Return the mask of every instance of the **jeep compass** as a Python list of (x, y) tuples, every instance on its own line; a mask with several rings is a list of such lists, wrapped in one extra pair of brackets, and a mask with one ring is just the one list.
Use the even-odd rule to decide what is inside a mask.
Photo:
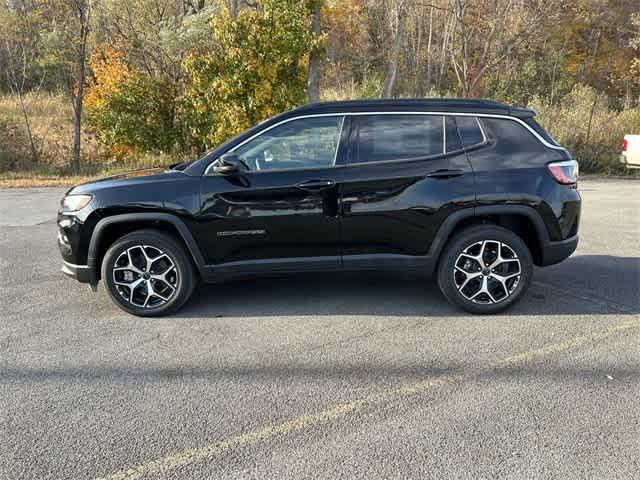
[(62, 200), (58, 217), (58, 243), (64, 262), (62, 272), (94, 287), (102, 280), (111, 299), (125, 311), (139, 316), (156, 316), (174, 312), (188, 300), (198, 282), (278, 273), (347, 270), (412, 270), (434, 275), (446, 300), (471, 313), (496, 313), (521, 300), (531, 282), (534, 265), (543, 266), (563, 261), (577, 248), (581, 200), (577, 188), (578, 163), (534, 120), (535, 112), (485, 100), (423, 100), (333, 101), (304, 106), (268, 119), (197, 159), (165, 169), (132, 172), (73, 187)]

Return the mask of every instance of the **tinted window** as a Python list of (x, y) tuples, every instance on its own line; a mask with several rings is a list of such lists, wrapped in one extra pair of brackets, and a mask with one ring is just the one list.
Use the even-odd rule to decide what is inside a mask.
[(462, 149), (459, 135), (457, 130), (456, 125), (454, 118), (450, 116), (445, 116), (446, 128), (446, 151), (449, 152)]
[(464, 116), (457, 116), (456, 120), (463, 147), (467, 147), (481, 143), (484, 141), (483, 135), (476, 117)]
[(338, 146), (343, 117), (327, 116), (294, 120), (273, 128), (262, 134), (235, 150), (241, 160), (252, 170), (263, 170), (309, 168), (328, 166), (333, 165)]
[(443, 116), (415, 115), (372, 115), (358, 117), (359, 125), (359, 130), (357, 142), (357, 162), (367, 162), (416, 158), (443, 153)]
[(532, 153), (539, 153), (547, 151), (545, 146), (526, 128), (514, 120), (506, 119), (483, 118), (482, 123), (488, 135), (492, 140), (496, 140), (500, 148), (506, 151), (523, 153), (527, 152)]

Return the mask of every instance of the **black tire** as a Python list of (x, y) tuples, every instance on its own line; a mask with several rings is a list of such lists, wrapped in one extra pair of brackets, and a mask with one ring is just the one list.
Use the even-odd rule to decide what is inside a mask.
[[(190, 258), (182, 244), (171, 236), (157, 230), (147, 229), (133, 232), (123, 236), (113, 243), (107, 251), (102, 262), (102, 277), (107, 291), (113, 302), (123, 310), (131, 314), (144, 317), (161, 316), (177, 311), (191, 296), (197, 284), (197, 274)], [(127, 296), (131, 297), (131, 289), (126, 286), (130, 279), (132, 284), (139, 281), (130, 300)], [(127, 274), (125, 263), (132, 269)], [(149, 261), (147, 257), (151, 258), (150, 266), (146, 272)], [(152, 288), (146, 289), (150, 283)]]
[[(530, 251), (522, 239), (514, 233), (504, 228), (494, 225), (480, 225), (467, 228), (455, 235), (446, 245), (439, 262), (437, 280), (440, 289), (449, 302), (468, 312), (476, 314), (493, 314), (504, 310), (520, 300), (530, 285), (533, 271), (533, 264)], [(491, 254), (498, 249), (506, 260), (497, 265), (495, 272), (487, 267), (486, 263), (492, 263), (498, 259)], [(486, 257), (482, 257), (482, 265), (469, 254), (479, 255), (485, 252), (482, 248), (487, 245)], [(516, 276), (519, 261), (520, 274)], [(461, 270), (455, 268), (458, 261), (458, 267), (465, 267)], [(511, 276), (507, 281), (502, 280)], [(482, 291), (489, 290), (488, 294)]]

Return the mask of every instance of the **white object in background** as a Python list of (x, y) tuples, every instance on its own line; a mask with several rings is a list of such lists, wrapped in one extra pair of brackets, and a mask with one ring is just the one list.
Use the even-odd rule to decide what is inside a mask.
[(626, 164), (627, 168), (640, 168), (640, 135), (625, 135), (622, 144), (622, 152), (620, 157), (620, 161), (625, 164)]

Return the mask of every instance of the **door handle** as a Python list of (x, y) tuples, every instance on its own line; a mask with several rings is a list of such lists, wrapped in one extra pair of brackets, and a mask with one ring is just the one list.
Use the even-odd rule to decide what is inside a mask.
[(425, 175), (430, 178), (445, 179), (464, 175), (464, 171), (459, 169), (439, 169), (441, 170), (436, 170)]
[(304, 190), (311, 191), (317, 191), (329, 188), (335, 185), (335, 180), (310, 180), (301, 183), (297, 185), (297, 188)]

